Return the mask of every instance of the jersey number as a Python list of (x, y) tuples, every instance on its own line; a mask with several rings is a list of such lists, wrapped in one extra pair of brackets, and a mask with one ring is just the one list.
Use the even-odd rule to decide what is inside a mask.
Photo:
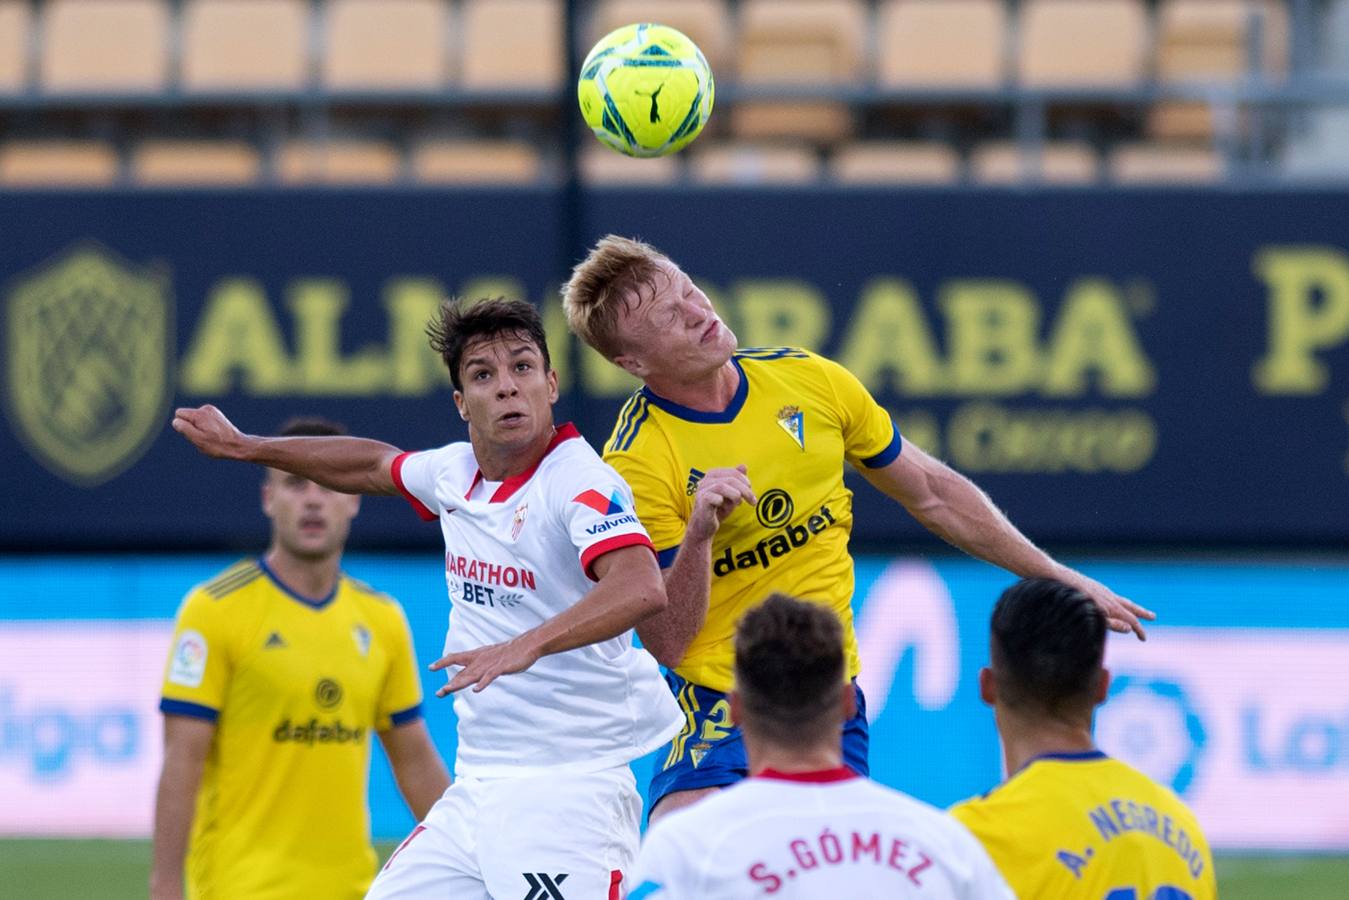
[(729, 703), (725, 700), (719, 700), (709, 711), (702, 724), (701, 738), (705, 741), (718, 741), (728, 736), (733, 725), (731, 719)]
[[(1191, 896), (1181, 889), (1173, 886), (1164, 885), (1156, 888), (1150, 896), (1149, 900), (1192, 900)], [(1105, 896), (1104, 900), (1138, 900), (1138, 890), (1133, 887), (1114, 888)]]

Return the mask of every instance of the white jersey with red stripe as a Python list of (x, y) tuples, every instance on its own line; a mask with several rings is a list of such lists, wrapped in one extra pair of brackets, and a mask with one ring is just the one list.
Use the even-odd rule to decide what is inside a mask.
[[(424, 520), (440, 520), (445, 542), (445, 572), (452, 606), (444, 652), (462, 651), (506, 641), (558, 615), (579, 601), (594, 585), (593, 563), (604, 554), (627, 546), (652, 546), (634, 513), (630, 488), (569, 425), (559, 427), (543, 458), (531, 470), (494, 485), (484, 482), (470, 443), (456, 443), (434, 450), (403, 454), (393, 464), (394, 482)], [(529, 670), (498, 679), (482, 691), (464, 690), (455, 694), (454, 707), (458, 720), (457, 776), (485, 777), (565, 771), (597, 771), (626, 763), (657, 748), (675, 734), (684, 720), (651, 655), (633, 645), (630, 631), (612, 639), (539, 659)]]
[(662, 819), (648, 833), (640, 852), (628, 900), (732, 900), (769, 896), (786, 900), (813, 898), (907, 898), (1011, 900), (1014, 896), (981, 845), (961, 824), (932, 806), (840, 768), (822, 772), (787, 774), (765, 771)]

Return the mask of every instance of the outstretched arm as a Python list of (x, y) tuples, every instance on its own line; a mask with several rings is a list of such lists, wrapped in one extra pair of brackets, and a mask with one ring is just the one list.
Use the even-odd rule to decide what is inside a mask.
[(1120, 632), (1132, 631), (1141, 639), (1147, 639), (1140, 619), (1155, 619), (1155, 613), (1116, 594), (1101, 583), (1059, 563), (1027, 539), (974, 483), (905, 440), (900, 454), (892, 463), (877, 469), (860, 469), (873, 486), (902, 504), (925, 527), (949, 543), (971, 555), (1001, 567), (1021, 577), (1047, 577), (1071, 585), (1086, 593), (1105, 613), (1111, 629)]
[(666, 607), (666, 593), (652, 552), (645, 546), (627, 546), (599, 556), (592, 565), (599, 582), (577, 603), (550, 619), (508, 641), (446, 655), (432, 663), (429, 668), (436, 671), (453, 665), (463, 667), (436, 695), (442, 697), (471, 685), (479, 692), (499, 676), (523, 671), (543, 656), (562, 652), (613, 638), (631, 629), (640, 621)]
[(332, 490), (352, 494), (398, 494), (391, 472), (392, 462), (401, 452), (397, 447), (374, 440), (344, 436), (265, 437), (243, 434), (215, 407), (210, 404), (193, 409), (181, 407), (175, 411), (172, 426), (207, 456), (250, 462), (296, 474)]
[(710, 595), (713, 538), (721, 523), (741, 502), (757, 504), (744, 464), (734, 468), (710, 469), (699, 484), (692, 513), (674, 560), (663, 574), (669, 603), (665, 610), (644, 620), (636, 629), (642, 644), (662, 665), (672, 669), (681, 662), (689, 646), (705, 623)]

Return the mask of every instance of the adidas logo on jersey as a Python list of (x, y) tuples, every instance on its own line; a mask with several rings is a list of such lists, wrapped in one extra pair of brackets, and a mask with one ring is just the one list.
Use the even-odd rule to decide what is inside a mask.
[(278, 632), (272, 631), (264, 644), (264, 649), (280, 649), (288, 646), (283, 637)]
[(699, 485), (706, 473), (696, 468), (690, 468), (688, 478), (686, 489), (686, 496), (693, 496), (697, 491)]

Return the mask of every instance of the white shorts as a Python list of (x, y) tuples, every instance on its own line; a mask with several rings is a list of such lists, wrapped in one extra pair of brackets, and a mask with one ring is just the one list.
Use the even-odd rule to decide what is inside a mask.
[(642, 802), (630, 769), (626, 766), (577, 775), (457, 780), (390, 857), (369, 890), (367, 900), (616, 900), (622, 896), (622, 882), (637, 856)]

